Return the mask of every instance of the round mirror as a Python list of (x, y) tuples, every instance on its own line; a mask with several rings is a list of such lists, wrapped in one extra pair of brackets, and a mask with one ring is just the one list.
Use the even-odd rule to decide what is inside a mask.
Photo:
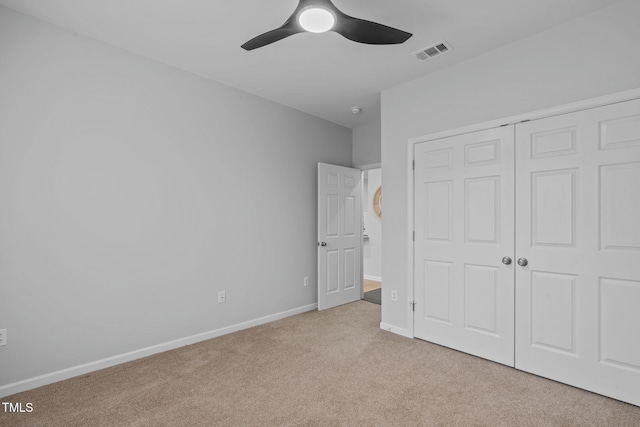
[(382, 217), (382, 187), (380, 186), (376, 191), (373, 197), (373, 209), (377, 217), (381, 219)]

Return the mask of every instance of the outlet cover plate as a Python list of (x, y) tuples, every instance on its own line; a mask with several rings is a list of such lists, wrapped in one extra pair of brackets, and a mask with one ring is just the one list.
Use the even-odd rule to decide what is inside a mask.
[(226, 301), (226, 292), (224, 291), (219, 291), (218, 294), (218, 302), (219, 304), (227, 302)]
[(5, 346), (7, 343), (7, 329), (0, 329), (0, 346)]

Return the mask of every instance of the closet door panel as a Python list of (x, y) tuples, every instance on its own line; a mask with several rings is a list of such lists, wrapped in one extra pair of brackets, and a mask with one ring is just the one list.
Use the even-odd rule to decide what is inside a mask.
[(516, 265), (516, 367), (520, 369), (635, 404), (640, 406), (640, 101), (632, 101), (524, 123), (516, 125), (516, 259), (527, 259), (527, 266)]
[(514, 277), (513, 264), (507, 265), (500, 262), (504, 256), (512, 257), (514, 250), (514, 196), (513, 155), (514, 132), (513, 125), (419, 144), (415, 146), (415, 283), (415, 336), (420, 338), (512, 366), (514, 353)]

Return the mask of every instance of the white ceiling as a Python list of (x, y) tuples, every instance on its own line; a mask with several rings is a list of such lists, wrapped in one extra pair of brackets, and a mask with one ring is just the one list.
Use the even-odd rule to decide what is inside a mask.
[[(613, 0), (332, 0), (345, 14), (398, 28), (415, 34), (402, 45), (376, 46), (354, 43), (333, 32), (321, 34), (298, 34), (262, 48), (247, 52), (239, 46), (257, 35), (281, 25), (297, 6), (298, 0), (0, 0), (2, 5), (119, 47), (312, 114), (351, 128), (379, 119), (381, 91), (586, 14), (619, 1)], [(448, 41), (455, 51), (421, 63), (411, 53), (442, 40)], [(362, 115), (353, 115), (349, 109), (355, 105), (363, 107)]]

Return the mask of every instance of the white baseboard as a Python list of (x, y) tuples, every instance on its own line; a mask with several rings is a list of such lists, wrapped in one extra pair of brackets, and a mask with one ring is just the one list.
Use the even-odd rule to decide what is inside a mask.
[(65, 369), (42, 375), (6, 385), (0, 387), (0, 397), (4, 397), (78, 376), (159, 353), (207, 340), (281, 319), (317, 309), (317, 303), (300, 307), (229, 326), (148, 347), (88, 363)]
[(413, 338), (411, 339), (415, 338), (410, 334), (408, 329), (400, 328), (381, 322), (380, 325), (380, 329), (381, 329), (409, 338)]
[(366, 280), (371, 280), (375, 281), (382, 282), (382, 278), (381, 277), (368, 275), (364, 274), (363, 277)]

